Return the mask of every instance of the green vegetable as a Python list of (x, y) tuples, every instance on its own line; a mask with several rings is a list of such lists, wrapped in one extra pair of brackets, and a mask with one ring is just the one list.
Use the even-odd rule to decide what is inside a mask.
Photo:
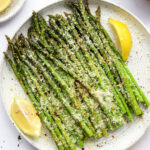
[(103, 136), (108, 136), (109, 130), (115, 130), (126, 122), (126, 115), (129, 121), (134, 121), (133, 114), (138, 115), (142, 115), (143, 113), (138, 103), (143, 103), (148, 107), (150, 104), (143, 92), (141, 90), (116, 49), (109, 35), (101, 24), (100, 19), (100, 6), (96, 11), (96, 17), (90, 11), (87, 0), (84, 4), (81, 0), (78, 2), (67, 2), (67, 4), (72, 10), (72, 14), (65, 13), (66, 18), (61, 15), (48, 15), (49, 19), (47, 24), (46, 20), (39, 14), (33, 11), (33, 14), (31, 24), (26, 38), (21, 33), (13, 42), (7, 37), (8, 42), (12, 55), (12, 60), (5, 51), (4, 54), (19, 82), (24, 90), (31, 100), (40, 117), (44, 124), (50, 132), (59, 150), (76, 150), (78, 146), (83, 147), (85, 141), (92, 137), (96, 139), (100, 138)]

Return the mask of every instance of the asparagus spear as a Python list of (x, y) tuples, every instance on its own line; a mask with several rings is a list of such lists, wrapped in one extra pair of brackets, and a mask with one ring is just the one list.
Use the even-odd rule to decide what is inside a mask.
[(144, 102), (148, 108), (149, 104), (150, 106), (150, 103), (144, 93), (138, 85), (136, 81), (130, 71), (127, 67), (125, 63), (122, 59), (113, 42), (107, 32), (104, 28), (105, 27), (101, 26), (101, 30), (103, 33), (110, 46), (111, 47), (113, 52), (116, 54), (122, 65), (126, 71), (126, 72), (130, 78), (131, 82), (133, 82), (134, 86), (138, 89), (136, 91), (136, 89), (134, 89), (136, 93), (137, 91), (138, 90), (139, 94), (142, 96), (143, 100), (142, 101), (140, 97), (137, 92), (136, 95), (137, 97), (140, 103), (141, 102), (144, 100)]
[(4, 52), (5, 56), (9, 63), (12, 69), (20, 84), (26, 93), (29, 97), (31, 101), (32, 101), (34, 106), (38, 113), (40, 118), (44, 123), (47, 128), (50, 132), (55, 142), (58, 147), (59, 150), (64, 150), (64, 147), (61, 142), (59, 138), (60, 135), (61, 137), (61, 134), (58, 128), (53, 126), (52, 124), (54, 124), (52, 119), (50, 122), (49, 122), (44, 114), (44, 111), (46, 111), (46, 110), (42, 111), (40, 107), (33, 94), (31, 90), (29, 84), (28, 86), (26, 79), (25, 81), (24, 76), (22, 80), (21, 76), (22, 78), (22, 74), (18, 72), (18, 71), (15, 64), (12, 61), (9, 57), (7, 53)]
[[(5, 55), (14, 71), (16, 68), (16, 73), (20, 79), (22, 85), (26, 92), (30, 92), (29, 97), (33, 100), (35, 107), (40, 114), (40, 116), (51, 133), (59, 149), (76, 149), (74, 143), (79, 142), (78, 144), (82, 146), (82, 130), (86, 131), (84, 136), (89, 137), (96, 133), (96, 134), (101, 133), (99, 129), (100, 128), (104, 135), (108, 133), (103, 125), (96, 126), (97, 123), (101, 123), (99, 119), (107, 117), (107, 119), (112, 117), (111, 121), (117, 126), (123, 124), (122, 115), (115, 102), (111, 101), (113, 97), (117, 101), (123, 113), (127, 113), (130, 120), (133, 120), (132, 115), (123, 97), (129, 97), (128, 103), (133, 109), (135, 114), (138, 115), (143, 114), (136, 100), (136, 98), (140, 102), (144, 101), (147, 106), (149, 105), (148, 100), (137, 85), (133, 77), (117, 52), (109, 36), (105, 30), (100, 24), (100, 8), (98, 8), (96, 17), (91, 15), (87, 2), (84, 8), (81, 0), (80, 0), (79, 4), (75, 3), (68, 3), (72, 8), (74, 13), (71, 15), (67, 15), (67, 19), (66, 19), (60, 15), (52, 16), (51, 14), (49, 21), (49, 27), (45, 20), (41, 16), (34, 12), (33, 11), (32, 25), (28, 32), (29, 44), (24, 37), (20, 39), (20, 43), (16, 43), (17, 47), (10, 42), (10, 48), (11, 46), (15, 64), (10, 60), (6, 53)], [(67, 119), (74, 119), (77, 126), (73, 126), (73, 132), (71, 136), (71, 129), (65, 122), (65, 115), (67, 115)], [(119, 85), (117, 85), (117, 81), (124, 84), (123, 88), (128, 92), (127, 94), (118, 89)], [(59, 116), (53, 114), (58, 109), (57, 106), (63, 106), (63, 111), (59, 112)], [(79, 136), (77, 135), (78, 124), (82, 128)], [(105, 95), (106, 89), (114, 94), (108, 96)], [(81, 106), (81, 108), (74, 107), (76, 100)], [(102, 108), (94, 110), (93, 108), (99, 108), (99, 104)], [(95, 78), (92, 78), (91, 72), (94, 74)], [(55, 99), (58, 103), (58, 105), (55, 104)], [(83, 79), (85, 74), (87, 79)], [(78, 94), (82, 96), (78, 99)], [(108, 101), (110, 106), (106, 106)], [(49, 87), (52, 88), (50, 93)], [(111, 57), (115, 57), (113, 61)], [(110, 124), (108, 120), (106, 124)], [(89, 91), (85, 94), (84, 94), (87, 90)], [(99, 82), (101, 86), (100, 89)]]
[[(67, 68), (61, 64), (60, 64), (60, 62), (57, 61), (56, 59), (52, 58), (52, 61), (54, 59), (54, 62), (56, 63), (57, 66), (61, 67), (62, 69), (64, 69), (66, 72), (69, 72), (66, 70)], [(36, 44), (34, 44), (35, 47), (41, 51), (42, 51), (41, 48), (39, 47), (39, 45)], [(75, 77), (75, 79), (79, 78), (79, 77), (75, 77), (76, 76), (73, 72), (70, 73), (72, 75), (73, 74), (73, 76)], [(89, 107), (91, 107), (89, 100), (85, 102), (86, 102)], [(46, 56), (48, 56), (48, 53), (43, 52), (46, 54)], [(82, 84), (83, 84), (83, 81), (82, 81)], [(33, 43), (32, 44), (33, 45)], [(90, 108), (90, 109), (92, 109)], [(60, 64), (60, 65), (59, 64)], [(62, 65), (62, 66), (61, 66)], [(66, 69), (65, 68), (66, 68)], [(93, 100), (93, 99), (92, 99)]]
[[(81, 78), (76, 75), (78, 74), (76, 74), (71, 70), (70, 70), (58, 60), (56, 59), (51, 55), (50, 55), (44, 51), (44, 53), (39, 46), (40, 45), (38, 45), (34, 43), (34, 45), (32, 42), (32, 46), (33, 45), (39, 50), (45, 54), (46, 56), (47, 57), (52, 60), (54, 61), (55, 65), (59, 66), (61, 68), (72, 76), (78, 81), (85, 87), (88, 89), (89, 92), (90, 90), (93, 94), (94, 90), (93, 93), (92, 90), (84, 81), (80, 79)], [(109, 126), (112, 130), (114, 128), (110, 127), (111, 126), (109, 122)]]
[(39, 63), (40, 62), (36, 62), (36, 64), (40, 71), (41, 70), (43, 72), (44, 76), (47, 80), (48, 82), (54, 90), (59, 98), (63, 103), (67, 109), (71, 114), (76, 121), (80, 123), (82, 127), (89, 136), (93, 136), (92, 135), (91, 129), (90, 131), (89, 129), (81, 118), (82, 118), (80, 114), (75, 109), (70, 106), (70, 105), (65, 99), (61, 93), (61, 91), (55, 83), (51, 78), (46, 71)]
[[(63, 40), (60, 39), (53, 31), (48, 28), (46, 24), (42, 23), (45, 22), (43, 18), (42, 19), (40, 15), (37, 16), (41, 18), (39, 20), (41, 28), (45, 27), (46, 29), (47, 27), (48, 32), (50, 35), (51, 36), (56, 39), (57, 39), (60, 44), (59, 44), (61, 46), (58, 46), (58, 45), (54, 40), (51, 40), (51, 44), (53, 44), (53, 45), (60, 55), (57, 57), (62, 57), (60, 58), (64, 60), (62, 61), (68, 64), (69, 64), (68, 66), (73, 63), (72, 61), (71, 63), (72, 60), (75, 61), (76, 65), (74, 65), (74, 66), (79, 69), (75, 69), (80, 71), (78, 71), (78, 74), (82, 74), (80, 73), (83, 72), (83, 68), (82, 70), (80, 63), (75, 59), (74, 53), (69, 52), (71, 51), (67, 51), (68, 53), (67, 55), (66, 50), (66, 49), (70, 49), (70, 47), (66, 46)], [(84, 76), (87, 76), (86, 73)], [(43, 45), (44, 47), (47, 45)], [(68, 60), (71, 59), (71, 61)], [(84, 78), (86, 79), (88, 77)], [(49, 37), (48, 38), (49, 40)]]
[[(53, 70), (53, 73), (55, 73), (54, 77), (55, 76), (58, 81), (59, 79), (59, 81), (63, 88), (66, 92), (70, 98), (73, 102), (77, 102), (74, 100), (78, 98), (76, 98), (71, 96), (72, 95), (68, 92), (68, 88), (66, 83), (61, 79), (57, 73)], [(88, 125), (88, 127), (89, 125), (92, 130), (92, 127), (89, 121), (88, 122), (88, 118), (86, 116), (85, 118), (87, 118), (86, 121), (86, 122)], [(52, 68), (50, 69), (54, 69), (48, 64), (46, 65), (49, 65), (49, 69)], [(81, 108), (80, 111), (82, 111), (82, 115), (83, 113), (82, 109)], [(40, 32), (40, 31), (39, 30), (39, 32)]]
[[(86, 38), (86, 41), (92, 49), (93, 50), (95, 51), (95, 55), (97, 55), (99, 60), (101, 61), (100, 64), (102, 64), (104, 67), (108, 75), (111, 79), (111, 80), (114, 85), (114, 80), (112, 74), (111, 76), (110, 71), (108, 67), (101, 56), (99, 54), (97, 51), (97, 50), (92, 43), (88, 37), (82, 32), (84, 37)], [(115, 96), (118, 101), (119, 105), (120, 106), (122, 111), (123, 111), (124, 114), (126, 111), (124, 107), (124, 105), (123, 107), (121, 101), (119, 101), (116, 93), (112, 87), (112, 90)], [(78, 36), (78, 34), (75, 30), (73, 25), (72, 28), (70, 26), (67, 28), (71, 28), (73, 31), (72, 31), (74, 36), (75, 36), (76, 39)], [(63, 18), (63, 22), (59, 20), (60, 23), (63, 28), (66, 29), (66, 23), (65, 25), (63, 24), (64, 20)], [(98, 66), (101, 73), (105, 76), (105, 74), (103, 70), (100, 65)], [(106, 79), (105, 78), (105, 83), (106, 81), (109, 85), (110, 87), (111, 85), (111, 83)], [(68, 22), (70, 21), (71, 23), (70, 19)], [(94, 57), (93, 55), (92, 59)], [(80, 40), (79, 42), (81, 43)], [(86, 47), (88, 47), (87, 45)], [(90, 42), (87, 42), (88, 41)]]
[[(138, 115), (142, 114), (142, 112), (136, 100), (130, 85), (130, 80), (129, 80), (127, 75), (125, 74), (124, 70), (121, 66), (120, 62), (116, 59), (115, 60), (115, 55), (113, 60), (110, 60), (115, 63), (116, 66), (121, 78), (124, 81), (125, 85), (124, 83), (125, 88), (127, 91), (128, 92), (130, 105), (131, 105), (133, 110), (136, 115)], [(76, 4), (73, 6), (77, 6), (79, 7), (78, 11), (79, 10), (85, 22), (87, 27), (86, 26), (87, 31), (97, 44), (95, 45), (98, 47), (100, 46), (101, 48), (101, 43), (100, 39), (98, 35), (94, 30), (94, 29), (89, 22), (88, 18), (85, 12), (85, 8), (83, 6), (82, 1), (80, 1), (80, 5)], [(74, 9), (74, 13), (78, 13), (76, 9)], [(105, 52), (101, 50), (100, 53)], [(108, 53), (111, 55), (112, 57), (112, 53)], [(108, 56), (107, 54), (106, 56)]]
[[(37, 77), (39, 81), (42, 80), (42, 83), (39, 84), (43, 87), (44, 93), (48, 93), (47, 96), (49, 101), (51, 101), (51, 102), (54, 107), (55, 111), (59, 116), (62, 121), (66, 127), (66, 128), (70, 134), (70, 135), (73, 139), (73, 141), (77, 141), (77, 144), (82, 147), (83, 146), (83, 142), (81, 141), (83, 137), (82, 132), (80, 132), (80, 129), (76, 126), (74, 121), (72, 117), (71, 118), (69, 113), (68, 115), (68, 112), (62, 109), (64, 109), (65, 109), (59, 101), (55, 98), (53, 93), (49, 94), (49, 88), (47, 84), (46, 86), (46, 80), (45, 83), (42, 75), (40, 76), (39, 76), (37, 71), (36, 73), (36, 68), (32, 65), (35, 65), (30, 63), (32, 62), (27, 61), (28, 59), (27, 57), (25, 61), (22, 57), (22, 59), (27, 66), (31, 69), (34, 74), (36, 74)], [(26, 52), (28, 51), (26, 50), (25, 50)], [(69, 120), (68, 121), (68, 122), (65, 121)], [(69, 124), (67, 123), (70, 122)], [(59, 109), (60, 107), (61, 109)], [(28, 53), (27, 54), (28, 56)]]
[[(95, 19), (94, 15), (93, 17), (88, 6), (88, 4), (86, 1), (86, 7), (85, 7), (87, 11), (87, 15), (88, 13), (91, 21), (91, 23), (94, 27), (95, 25), (95, 27), (98, 32), (100, 36), (101, 38), (102, 36), (102, 40), (103, 44), (106, 48), (110, 48), (108, 45), (108, 41), (106, 40), (104, 34), (103, 36), (102, 28), (103, 28), (101, 24), (100, 26), (100, 8), (99, 6), (96, 12), (96, 16), (97, 15)], [(132, 88), (136, 97), (139, 102), (142, 102), (143, 101), (142, 97), (138, 91), (138, 90), (135, 85), (132, 85)]]
[(50, 113), (58, 126), (66, 140), (69, 146), (72, 150), (75, 150), (76, 148), (76, 147), (71, 139), (65, 130), (60, 120), (61, 119), (54, 115), (55, 110), (54, 112), (52, 105), (51, 107), (51, 105), (48, 101), (45, 95), (42, 90), (43, 89), (40, 89), (39, 85), (32, 73), (27, 69), (26, 68), (26, 72), (30, 75), (31, 79), (32, 81), (33, 79), (33, 84), (34, 82), (35, 87), (40, 94), (41, 98), (40, 96), (40, 100), (41, 104), (43, 100), (47, 107), (50, 112)]
[[(20, 54), (19, 50), (17, 53), (17, 51), (15, 52), (14, 50), (18, 50), (16, 46), (9, 40), (11, 39), (8, 39), (9, 43), (11, 47), (12, 53), (13, 51), (13, 56), (16, 61), (16, 66), (18, 67), (18, 71), (22, 72), (23, 66), (21, 66), (21, 62), (20, 62), (18, 54), (20, 55)], [(67, 147), (66, 142), (65, 141), (61, 135), (60, 134), (58, 134), (60, 138), (60, 139), (65, 147), (66, 149)], [(30, 81), (33, 81), (31, 80), (30, 80), (29, 76), (26, 80), (28, 81), (26, 82)], [(36, 96), (36, 98), (40, 101), (38, 102), (42, 102), (39, 100), (39, 96)], [(33, 94), (36, 95), (37, 95), (36, 92)], [(56, 131), (59, 133), (58, 131), (57, 131), (59, 129), (55, 128), (58, 129)], [(28, 83), (30, 86), (30, 82)], [(34, 90), (33, 89), (32, 87), (31, 90)], [(47, 114), (49, 113), (43, 112)], [(40, 105), (42, 106), (41, 103)], [(35, 91), (33, 91), (31, 91), (33, 92)], [(50, 119), (50, 116), (49, 117)]]
[[(40, 67), (41, 68), (40, 64), (38, 64), (40, 63), (35, 60), (34, 61), (34, 56), (33, 58), (31, 54), (33, 53), (31, 51), (29, 56), (29, 54), (27, 54), (30, 58), (31, 59), (35, 62), (37, 62), (39, 68)], [(47, 76), (49, 75), (45, 74), (47, 78), (49, 77)], [(39, 70), (41, 70), (40, 68)]]
[[(101, 87), (105, 89), (108, 89), (108, 86), (104, 84), (106, 83), (103, 82), (103, 79), (101, 78), (97, 69), (95, 66), (95, 65), (90, 56), (88, 52), (87, 54), (87, 50), (84, 44), (82, 43), (80, 46), (82, 49), (86, 54), (85, 55), (89, 65), (95, 73), (95, 74), (99, 81), (102, 85)], [(66, 33), (65, 31), (64, 35), (62, 35), (66, 40), (67, 42), (68, 40), (71, 47), (72, 45), (72, 48), (75, 43), (73, 43), (74, 41), (70, 38), (68, 37), (70, 37), (67, 31)], [(57, 31), (61, 33), (59, 34), (62, 34), (63, 31), (55, 25), (55, 26), (57, 29), (55, 30), (59, 30)], [(78, 41), (78, 44), (82, 42), (83, 41)], [(50, 23), (53, 24), (52, 20)]]
[[(40, 95), (39, 100), (40, 104), (42, 105), (46, 105), (57, 125), (61, 131), (67, 142), (71, 149), (74, 150), (76, 149), (76, 147), (72, 141), (69, 137), (62, 124), (61, 123), (60, 119), (56, 116), (54, 116), (54, 112), (53, 108), (49, 102), (48, 101), (40, 86), (39, 85), (39, 84), (34, 76), (29, 70), (27, 67), (20, 64), (22, 69), (23, 70), (25, 75), (30, 77), (29, 80), (30, 85), (33, 81), (33, 83), (32, 87), (38, 91)], [(18, 59), (18, 63), (22, 63), (19, 61)]]
[[(133, 121), (133, 117), (123, 97), (114, 80), (113, 75), (112, 75), (108, 66), (100, 55), (98, 51), (94, 45), (93, 44), (91, 40), (86, 36), (83, 37), (86, 37), (86, 41), (88, 41), (87, 44), (91, 47), (95, 54), (95, 55), (99, 61), (98, 63), (104, 68), (105, 72), (106, 73), (108, 77), (115, 89), (125, 108), (126, 110), (126, 111), (123, 109), (121, 110), (124, 110), (124, 113), (127, 111), (128, 116), (130, 121)], [(76, 21), (74, 17), (73, 16), (72, 14), (70, 19), (69, 17), (69, 21), (71, 19), (77, 27), (79, 30), (81, 34), (85, 35), (85, 34), (84, 32)]]

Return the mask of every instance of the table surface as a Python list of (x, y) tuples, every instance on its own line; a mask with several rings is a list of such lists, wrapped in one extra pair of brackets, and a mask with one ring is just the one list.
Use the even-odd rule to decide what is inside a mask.
[[(2, 101), (0, 99), (0, 150), (34, 150), (36, 149), (25, 140), (23, 138), (19, 139), (19, 134), (9, 119), (3, 107)], [(6, 49), (7, 45), (7, 43), (4, 35), (8, 34), (11, 38), (16, 31), (22, 23), (23, 22), (31, 15), (33, 9), (34, 10), (38, 10), (49, 4), (50, 0), (27, 0), (24, 6), (19, 13), (10, 20), (6, 22), (0, 24), (0, 60), (2, 55), (1, 53)], [(120, 0), (108, 0), (113, 2), (122, 6), (130, 11), (136, 16), (140, 18), (146, 26), (150, 33), (150, 1), (148, 0), (124, 0), (126, 1)], [(149, 139), (150, 141), (150, 127), (146, 132), (144, 136), (134, 145), (128, 150), (149, 150), (150, 144)], [(56, 0), (52, 0), (51, 1), (55, 1)]]

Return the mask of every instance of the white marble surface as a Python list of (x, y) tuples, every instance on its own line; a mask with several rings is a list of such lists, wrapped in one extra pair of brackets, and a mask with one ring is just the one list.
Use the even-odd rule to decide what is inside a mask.
[[(18, 136), (19, 134), (16, 130), (12, 123), (10, 121), (3, 107), (1, 100), (0, 101), (0, 150), (35, 150), (35, 148), (33, 147), (27, 142), (24, 139), (18, 140)], [(38, 10), (46, 5), (51, 1), (56, 1), (54, 0), (27, 0), (24, 6), (19, 13), (10, 20), (4, 23), (0, 24), (0, 60), (2, 55), (3, 50), (5, 50), (7, 46), (7, 44), (6, 40), (4, 36), (6, 34), (10, 36), (11, 37), (16, 31), (22, 22), (24, 22), (32, 12), (32, 10)], [(150, 32), (150, 1), (146, 0), (111, 0), (109, 1), (113, 1), (118, 4), (131, 11), (131, 12), (142, 20)], [(144, 136), (134, 145), (128, 150), (150, 150), (150, 127), (146, 132)], [(19, 143), (19, 148), (18, 146)]]

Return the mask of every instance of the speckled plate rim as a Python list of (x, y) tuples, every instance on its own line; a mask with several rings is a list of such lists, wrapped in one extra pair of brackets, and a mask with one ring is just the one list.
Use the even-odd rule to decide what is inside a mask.
[[(115, 3), (116, 2), (111, 2), (108, 0), (99, 0), (105, 2), (107, 4), (109, 4), (120, 9), (124, 11), (135, 19), (143, 28), (143, 30), (144, 28), (146, 32), (150, 35), (150, 33), (144, 24), (140, 19), (127, 9), (125, 7), (121, 6), (120, 5)], [(133, 142), (132, 140), (128, 145), (124, 145), (123, 149), (125, 150), (129, 148), (133, 145), (143, 136), (147, 129), (150, 125), (150, 122), (147, 122), (142, 129), (142, 133), (141, 131)], [(24, 138), (25, 139), (33, 146), (38, 149), (39, 148), (35, 146), (33, 142), (32, 144), (32, 141), (18, 129), (16, 125), (15, 126), (18, 131)], [(60, 2), (65, 1), (63, 0), (55, 0), (55, 2), (48, 2), (50, 3), (37, 11), (38, 12), (39, 12), (46, 8), (51, 6), (52, 5), (57, 3)], [(17, 33), (20, 29), (26, 22), (27, 21), (31, 18), (32, 15), (30, 15), (20, 26), (16, 32)], [(2, 65), (4, 61), (4, 56), (2, 56), (0, 62), (0, 70), (1, 72)], [(10, 113), (9, 115), (7, 109), (6, 111), (11, 121), (13, 122), (12, 118), (10, 117)], [(3, 106), (5, 106), (4, 103), (4, 101), (2, 100), (3, 104)], [(11, 37), (13, 38), (15, 35), (15, 34)], [(1, 98), (2, 98), (1, 93), (0, 94)], [(0, 55), (4, 55), (2, 54), (0, 54)], [(6, 50), (7, 52), (7, 49)]]
[[(20, 0), (17, 2), (16, 6), (13, 8), (11, 7), (11, 4), (9, 9), (14, 9), (13, 11), (13, 13), (10, 14), (9, 10), (8, 10), (7, 14), (8, 13), (6, 17), (2, 18), (0, 17), (0, 23), (2, 23), (12, 18), (12, 17), (15, 16), (20, 10), (23, 6), (26, 1), (26, 0)], [(19, 3), (19, 5), (17, 5)], [(7, 9), (5, 11), (7, 11)], [(19, 1), (20, 1), (20, 2)], [(15, 8), (15, 9), (14, 8)]]

